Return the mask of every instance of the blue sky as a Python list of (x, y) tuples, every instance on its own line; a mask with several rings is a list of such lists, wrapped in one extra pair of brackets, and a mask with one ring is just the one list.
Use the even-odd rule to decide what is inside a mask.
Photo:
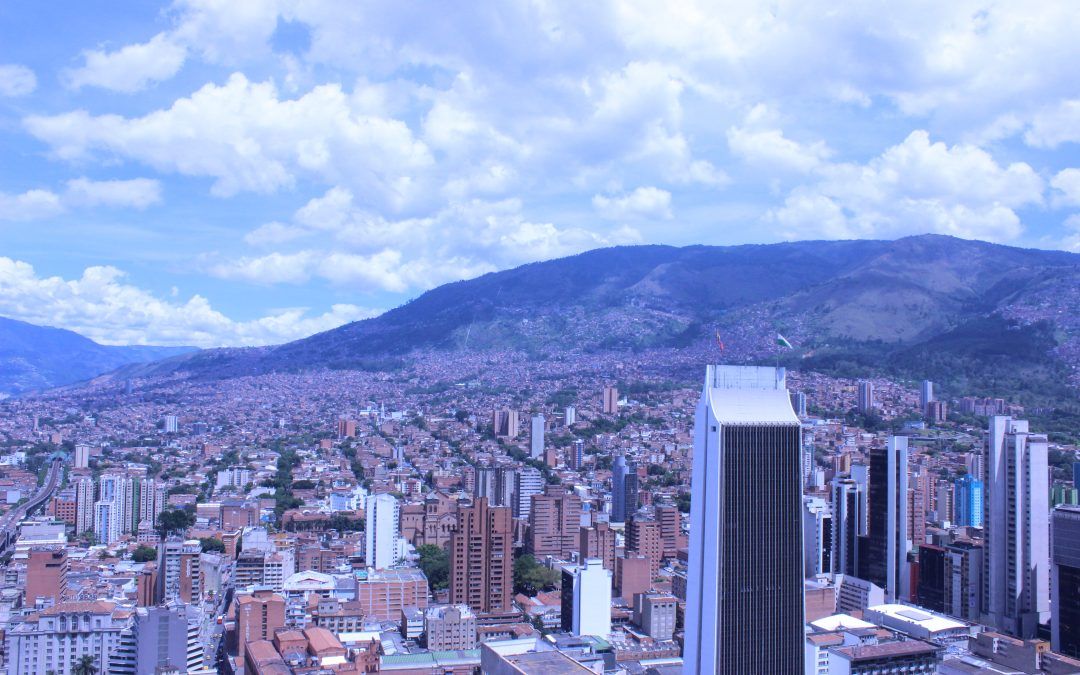
[(10, 0), (0, 10), (0, 315), (69, 328), (106, 343), (241, 345), (278, 343), (378, 313), (441, 283), (601, 246), (638, 243), (729, 244), (820, 238), (893, 238), (927, 231), (1042, 248), (1080, 249), (1080, 42), (1080, 15), (1072, 2), (909, 2), (897, 7), (833, 2), (562, 2), (543, 0), (458, 3), (362, 2), (351, 0), (178, 0), (174, 3)]

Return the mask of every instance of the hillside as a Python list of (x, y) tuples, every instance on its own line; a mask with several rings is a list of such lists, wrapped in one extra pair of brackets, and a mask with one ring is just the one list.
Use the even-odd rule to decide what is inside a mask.
[[(212, 377), (319, 368), (377, 368), (392, 365), (416, 351), (514, 349), (542, 358), (555, 352), (701, 348), (712, 343), (719, 329), (731, 360), (749, 360), (770, 352), (776, 330), (795, 341), (798, 356), (821, 368), (906, 373), (934, 363), (930, 370), (955, 366), (973, 349), (993, 351), (1000, 340), (1023, 340), (1024, 363), (1036, 362), (1044, 375), (1062, 376), (1072, 363), (1079, 337), (1071, 323), (1057, 319), (1045, 304), (1074, 294), (1080, 280), (1080, 256), (1056, 251), (1029, 250), (926, 234), (894, 241), (820, 241), (729, 247), (636, 246), (602, 249), (444, 285), (382, 315), (276, 347), (205, 351), (130, 371), (150, 375), (177, 371)], [(984, 376), (972, 371), (968, 379), (979, 382)]]
[(194, 351), (187, 347), (115, 346), (101, 345), (72, 331), (35, 325), (11, 319), (0, 317), (0, 394), (17, 394), (79, 382), (102, 374), (128, 364), (149, 362)]

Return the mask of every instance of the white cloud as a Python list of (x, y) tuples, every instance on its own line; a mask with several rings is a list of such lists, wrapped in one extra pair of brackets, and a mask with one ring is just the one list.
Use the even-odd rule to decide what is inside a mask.
[(72, 205), (128, 207), (143, 209), (161, 202), (161, 183), (153, 179), (141, 178), (126, 180), (113, 180), (95, 181), (84, 178), (78, 178), (67, 182), (67, 191), (64, 198), (66, 204)]
[(31, 93), (36, 89), (37, 83), (36, 77), (33, 71), (24, 66), (16, 64), (0, 64), (0, 97), (20, 97)]
[(613, 220), (640, 219), (660, 219), (667, 220), (672, 218), (671, 205), (671, 192), (654, 187), (648, 186), (636, 188), (633, 192), (618, 196), (595, 195), (592, 200), (593, 207), (605, 218)]
[(974, 146), (931, 143), (926, 131), (917, 131), (864, 165), (845, 163), (827, 165), (818, 172), (820, 182), (792, 189), (781, 207), (770, 211), (768, 218), (779, 224), (787, 238), (828, 237), (891, 237), (924, 232), (934, 232), (999, 241), (1015, 239), (1023, 230), (1016, 208), (1043, 202), (1044, 182), (1029, 165), (1021, 162), (1002, 167), (985, 151)]
[(67, 71), (64, 76), (69, 87), (76, 89), (88, 86), (101, 88), (124, 93), (132, 93), (143, 90), (150, 85), (173, 77), (183, 66), (187, 53), (185, 47), (175, 42), (166, 34), (159, 33), (146, 43), (128, 45), (111, 53), (95, 49), (83, 53), (85, 64), (81, 67)]
[(1080, 99), (1062, 101), (1057, 105), (1039, 112), (1035, 114), (1030, 127), (1024, 134), (1025, 141), (1030, 145), (1039, 148), (1055, 148), (1064, 143), (1075, 143), (1080, 142)]
[(1073, 168), (1069, 168), (1061, 171), (1051, 179), (1050, 184), (1059, 194), (1053, 194), (1054, 203), (1059, 205), (1080, 206), (1080, 169)]
[(88, 267), (79, 278), (42, 277), (27, 263), (0, 256), (0, 314), (37, 324), (64, 327), (107, 344), (141, 344), (186, 345), (205, 347), (274, 344), (296, 339), (352, 321), (373, 316), (378, 312), (346, 304), (336, 304), (323, 314), (310, 316), (304, 309), (288, 309), (248, 321), (234, 321), (212, 307), (205, 297), (194, 295), (184, 302), (169, 302), (124, 281), (125, 273), (113, 267)]
[(775, 116), (766, 106), (759, 104), (749, 112), (742, 126), (734, 126), (728, 129), (727, 136), (728, 146), (733, 154), (742, 158), (751, 164), (756, 165), (768, 170), (776, 170), (800, 173), (807, 173), (817, 168), (831, 156), (832, 152), (822, 140), (804, 144), (786, 137), (781, 129), (772, 127), (778, 122)]
[(329, 180), (350, 180), (355, 186), (380, 197), (380, 203), (389, 208), (403, 207), (414, 195), (413, 173), (433, 162), (427, 147), (401, 121), (354, 113), (347, 96), (337, 84), (319, 86), (297, 99), (280, 99), (276, 88), (271, 82), (255, 83), (236, 73), (222, 86), (209, 84), (166, 109), (130, 119), (114, 115), (93, 116), (82, 110), (54, 116), (31, 116), (24, 121), (30, 133), (49, 144), (58, 157), (70, 160), (85, 159), (99, 152), (144, 163), (160, 171), (215, 178), (212, 193), (227, 197), (243, 190), (267, 193), (292, 185), (303, 174)]
[(128, 180), (93, 181), (84, 177), (68, 181), (65, 192), (59, 193), (45, 189), (34, 189), (14, 196), (0, 191), (0, 220), (15, 220), (20, 221), (46, 219), (65, 213), (71, 208), (105, 206), (143, 209), (161, 201), (161, 186), (157, 180), (141, 178)]

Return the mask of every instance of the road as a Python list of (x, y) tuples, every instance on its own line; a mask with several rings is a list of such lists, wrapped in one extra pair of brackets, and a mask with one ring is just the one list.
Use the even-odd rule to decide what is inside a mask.
[(56, 489), (63, 473), (61, 459), (55, 459), (52, 463), (44, 485), (26, 502), (4, 515), (0, 520), (0, 553), (3, 553), (14, 539), (14, 534), (19, 523), (30, 513), (45, 503)]

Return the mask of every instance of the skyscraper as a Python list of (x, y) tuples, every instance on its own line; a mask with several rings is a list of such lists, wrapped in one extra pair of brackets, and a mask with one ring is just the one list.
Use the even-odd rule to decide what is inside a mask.
[(909, 533), (908, 438), (901, 436), (891, 436), (885, 447), (872, 448), (870, 452), (869, 491), (869, 525), (864, 552), (860, 553), (860, 577), (884, 588), (887, 602), (910, 599), (910, 569), (907, 557), (912, 545)]
[(383, 493), (367, 497), (365, 505), (366, 524), (365, 528), (366, 560), (368, 568), (385, 569), (392, 567), (399, 562), (400, 541), (399, 530), (399, 503), (394, 495)]
[(966, 474), (954, 481), (954, 508), (956, 525), (963, 527), (974, 527), (979, 528), (983, 527), (983, 483), (970, 474)]
[(837, 478), (833, 484), (833, 529), (831, 550), (832, 574), (837, 575), (858, 576), (859, 566), (858, 560), (861, 524), (864, 520), (862, 486), (856, 481), (849, 478), (843, 479)]
[(602, 412), (605, 414), (614, 414), (618, 412), (618, 391), (616, 387), (612, 386), (606, 386), (603, 388), (602, 399)]
[(684, 659), (684, 673), (802, 673), (804, 660), (802, 548), (801, 427), (791, 405), (784, 368), (709, 365), (695, 420), (689, 564)]
[(458, 508), (457, 527), (450, 537), (450, 602), (454, 604), (466, 604), (479, 614), (492, 614), (511, 611), (510, 599), (512, 587), (511, 550), (513, 531), (510, 507), (491, 507), (485, 497), (479, 497), (469, 506)]
[(615, 455), (612, 466), (612, 507), (610, 521), (614, 523), (623, 523), (637, 508), (637, 488), (638, 484), (636, 466), (632, 464), (628, 464), (624, 455)]
[(804, 577), (811, 578), (832, 572), (831, 552), (833, 529), (832, 509), (827, 501), (819, 497), (805, 496), (803, 502)]
[(530, 457), (534, 459), (542, 459), (544, 454), (545, 442), (544, 436), (545, 432), (545, 418), (543, 414), (538, 414), (531, 417), (530, 452)]
[(985, 544), (983, 582), (983, 605), (984, 621), (1000, 630), (1022, 638), (1036, 638), (1039, 624), (1049, 620), (1049, 518), (1047, 440), (1046, 435), (1030, 433), (1028, 422), (998, 415), (990, 418), (984, 478), (984, 530)]
[(1052, 513), (1052, 537), (1053, 541), (1052, 574), (1053, 599), (1052, 603), (1051, 642), (1053, 650), (1071, 657), (1080, 658), (1080, 506), (1064, 505), (1056, 508)]
[(534, 467), (525, 467), (515, 473), (515, 484), (513, 504), (513, 517), (517, 518), (526, 519), (530, 517), (532, 505), (532, 495), (541, 494), (545, 482), (542, 473)]

